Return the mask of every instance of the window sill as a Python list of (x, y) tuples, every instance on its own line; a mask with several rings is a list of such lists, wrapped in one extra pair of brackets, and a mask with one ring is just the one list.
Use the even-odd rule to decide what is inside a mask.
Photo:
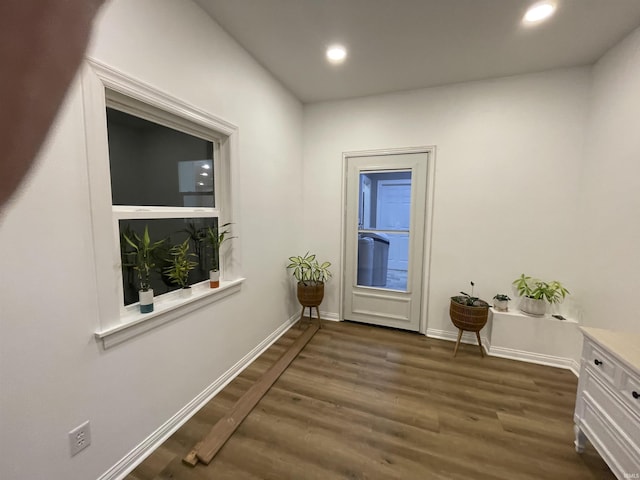
[(241, 278), (231, 281), (221, 281), (219, 288), (213, 289), (209, 288), (209, 280), (192, 286), (192, 293), (190, 297), (184, 298), (179, 295), (179, 290), (155, 298), (153, 312), (142, 314), (138, 312), (137, 305), (129, 311), (122, 315), (120, 324), (95, 333), (95, 337), (102, 342), (103, 348), (107, 349), (130, 339), (147, 331), (164, 324), (211, 303), (215, 302), (240, 291), (241, 285), (245, 279)]

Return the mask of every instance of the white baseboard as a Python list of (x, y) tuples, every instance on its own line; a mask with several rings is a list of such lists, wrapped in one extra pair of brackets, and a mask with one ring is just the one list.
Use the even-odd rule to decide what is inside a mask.
[(560, 368), (571, 370), (578, 377), (579, 365), (574, 359), (570, 358), (549, 355), (512, 349), (503, 347), (492, 347), (488, 355), (504, 358)]
[[(428, 328), (427, 329), (426, 336), (432, 338), (456, 342), (457, 340), (458, 332)], [(472, 332), (464, 332), (461, 339), (461, 343), (476, 345), (478, 344), (475, 334)], [(481, 339), (485, 353), (489, 354), (490, 343), (488, 337), (481, 335)]]
[(580, 369), (580, 363), (574, 359), (569, 359), (570, 361), (568, 369), (569, 368), (579, 379), (580, 373), (579, 375)]
[(321, 315), (322, 320), (326, 320), (339, 322), (340, 321), (339, 314), (337, 313), (321, 311), (320, 313)]
[[(488, 338), (481, 335), (481, 338), (485, 352), (490, 356), (514, 360), (566, 369), (570, 370), (577, 376), (579, 376), (580, 365), (575, 359), (548, 355), (500, 347), (492, 347)], [(427, 336), (430, 337), (455, 342), (457, 339), (457, 332), (433, 329), (427, 329)], [(471, 332), (464, 332), (461, 343), (477, 345), (476, 335)]]
[(101, 476), (97, 480), (120, 480), (127, 475), (197, 412), (203, 406), (209, 401), (237, 376), (254, 360), (259, 356), (285, 333), (299, 318), (299, 314), (295, 314), (286, 321), (246, 355), (198, 395), (142, 442)]

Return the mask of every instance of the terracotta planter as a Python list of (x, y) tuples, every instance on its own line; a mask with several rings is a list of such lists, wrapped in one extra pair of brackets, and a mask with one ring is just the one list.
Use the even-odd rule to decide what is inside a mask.
[(210, 288), (218, 288), (220, 285), (220, 272), (217, 270), (210, 270)]
[(310, 282), (306, 285), (301, 282), (299, 282), (297, 286), (297, 297), (301, 305), (305, 307), (315, 307), (320, 305), (324, 296), (324, 283)]

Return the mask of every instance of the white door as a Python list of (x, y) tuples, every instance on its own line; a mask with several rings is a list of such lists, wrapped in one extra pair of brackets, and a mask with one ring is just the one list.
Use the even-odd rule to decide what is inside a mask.
[(426, 205), (430, 151), (365, 155), (345, 154), (345, 192), (344, 265), (342, 319), (417, 331), (420, 329), (420, 316), (424, 285)]

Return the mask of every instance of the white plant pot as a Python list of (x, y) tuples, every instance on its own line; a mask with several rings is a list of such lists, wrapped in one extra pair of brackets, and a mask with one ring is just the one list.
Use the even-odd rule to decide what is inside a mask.
[(499, 311), (504, 311), (502, 312), (508, 311), (508, 300), (494, 300), (494, 308)]
[(210, 270), (210, 288), (218, 288), (220, 284), (220, 272), (217, 270)]
[(154, 294), (153, 289), (150, 289), (146, 291), (139, 290), (139, 304), (141, 313), (151, 313), (154, 309)]
[(543, 316), (546, 312), (547, 306), (547, 302), (542, 299), (535, 299), (527, 297), (522, 297), (520, 304), (520, 310), (525, 313), (532, 315)]
[(192, 289), (191, 287), (187, 287), (185, 288), (181, 288), (179, 294), (180, 297), (183, 298), (187, 298), (191, 297), (192, 293)]

